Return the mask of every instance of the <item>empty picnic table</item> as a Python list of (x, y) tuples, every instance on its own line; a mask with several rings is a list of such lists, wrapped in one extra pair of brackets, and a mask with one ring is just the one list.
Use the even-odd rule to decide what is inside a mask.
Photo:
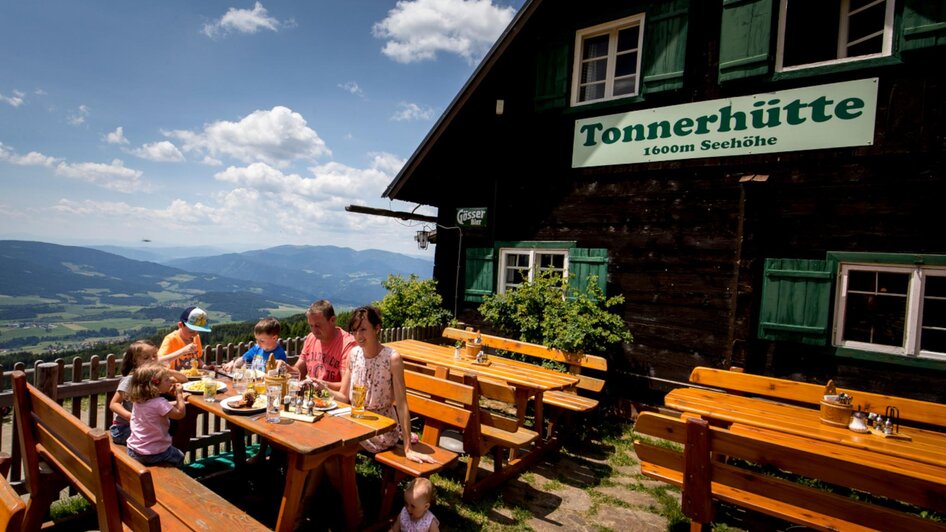
[(774, 434), (786, 434), (839, 445), (846, 448), (867, 450), (878, 454), (878, 460), (885, 456), (902, 458), (916, 463), (918, 468), (929, 470), (923, 464), (939, 468), (945, 484), (946, 477), (946, 433), (924, 430), (911, 427), (901, 427), (899, 432), (910, 437), (909, 441), (883, 437), (872, 433), (856, 433), (845, 427), (832, 426), (821, 423), (820, 410), (791, 405), (770, 400), (741, 396), (694, 388), (678, 388), (667, 394), (664, 400), (665, 405), (673, 409), (701, 417), (713, 423), (728, 425), (734, 431), (768, 431)]
[(540, 429), (543, 423), (543, 392), (572, 388), (578, 383), (579, 377), (573, 374), (561, 372), (535, 365), (527, 364), (495, 356), (489, 357), (489, 365), (481, 365), (467, 359), (455, 359), (453, 347), (433, 344), (415, 340), (402, 340), (384, 344), (398, 351), (404, 360), (425, 365), (446, 367), (452, 372), (475, 374), (480, 379), (488, 379), (505, 383), (514, 388), (518, 426), (524, 422), (529, 399), (534, 398), (535, 428)]
[(201, 395), (190, 395), (187, 404), (226, 420), (231, 431), (235, 462), (239, 468), (245, 459), (245, 432), (249, 431), (264, 437), (274, 446), (286, 452), (288, 461), (285, 485), (275, 530), (280, 531), (292, 530), (299, 516), (306, 477), (310, 471), (320, 467), (327, 459), (338, 459), (341, 471), (341, 495), (348, 529), (353, 530), (359, 526), (362, 514), (356, 484), (355, 464), (360, 442), (392, 429), (396, 424), (395, 420), (369, 412), (365, 418), (357, 419), (351, 417), (350, 413), (342, 415), (325, 415), (316, 422), (293, 421), (286, 419), (279, 423), (267, 423), (262, 415), (246, 415), (232, 414), (224, 409), (219, 401), (233, 394), (229, 379), (223, 378), (229, 387), (227, 393), (219, 395), (216, 402), (207, 402)]

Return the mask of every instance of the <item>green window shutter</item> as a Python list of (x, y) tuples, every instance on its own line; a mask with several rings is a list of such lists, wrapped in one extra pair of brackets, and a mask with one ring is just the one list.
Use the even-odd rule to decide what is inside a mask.
[(938, 46), (946, 44), (946, 0), (931, 1), (927, 0), (908, 0), (904, 3), (900, 44), (900, 50), (905, 51)]
[(720, 33), (719, 82), (764, 75), (769, 72), (769, 60), (771, 45), (771, 33), (773, 21), (773, 0), (724, 0)]
[(830, 332), (829, 320), (835, 264), (831, 261), (796, 259), (766, 259), (759, 319), (758, 335), (760, 339), (793, 341), (811, 345), (825, 345)]
[(607, 273), (608, 263), (608, 250), (605, 248), (571, 248), (569, 251), (568, 265), (569, 273), (574, 275), (572, 281), (577, 289), (583, 292), (587, 289), (589, 276), (593, 275), (597, 275), (597, 285), (606, 296)]
[(539, 51), (536, 62), (535, 108), (538, 111), (565, 107), (568, 103), (568, 92), (569, 80), (568, 76), (569, 48), (567, 43), (559, 41), (551, 44)]
[(464, 301), (469, 302), (482, 302), (484, 295), (492, 294), (494, 286), (494, 250), (490, 248), (467, 248), (465, 262), (465, 278)]
[(646, 94), (682, 88), (685, 63), (689, 8), (689, 0), (676, 0), (671, 2), (655, 2), (646, 13), (644, 25), (644, 39), (642, 63), (642, 93)]

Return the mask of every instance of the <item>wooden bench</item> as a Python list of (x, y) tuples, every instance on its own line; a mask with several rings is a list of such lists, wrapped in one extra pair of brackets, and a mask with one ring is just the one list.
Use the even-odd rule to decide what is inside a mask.
[[(439, 464), (420, 464), (407, 460), (401, 447), (376, 454), (376, 460), (387, 467), (383, 484), (381, 519), (388, 518), (398, 481), (407, 477), (426, 477), (441, 470), (457, 458), (458, 454), (440, 447), (440, 437), (445, 429), (452, 428), (462, 432), (463, 450), (468, 456), (463, 495), (464, 500), (473, 500), (485, 491), (518, 473), (525, 464), (520, 465), (518, 459), (507, 460), (505, 451), (527, 445), (538, 438), (538, 433), (515, 425), (515, 421), (480, 409), (481, 390), (485, 388), (492, 393), (505, 386), (479, 381), (475, 375), (451, 375), (446, 368), (405, 363), (405, 373), (408, 408), (412, 415), (423, 419), (424, 425), (416, 450), (433, 455)], [(479, 479), (479, 465), (483, 456), (491, 452), (494, 460), (494, 472)]]
[[(815, 384), (751, 374), (735, 370), (725, 370), (706, 367), (697, 367), (692, 370), (689, 379), (691, 383), (721, 389), (727, 392), (759, 396), (796, 403), (815, 408), (819, 408), (825, 389), (824, 385)], [(940, 430), (946, 429), (946, 405), (838, 387), (837, 393), (845, 392), (852, 396), (854, 410), (884, 414), (887, 406), (892, 406), (898, 409), (901, 422), (908, 424), (931, 426)]]
[[(714, 520), (714, 500), (723, 501), (792, 522), (824, 530), (945, 530), (946, 525), (912, 515), (917, 509), (909, 506), (904, 510), (873, 504), (827, 491), (808, 482), (795, 482), (787, 479), (795, 475), (845, 488), (857, 490), (939, 512), (946, 511), (946, 490), (942, 468), (919, 466), (913, 461), (886, 457), (880, 462), (876, 453), (769, 431), (755, 433), (751, 430), (740, 432), (713, 427), (701, 419), (682, 419), (648, 412), (640, 415), (635, 426), (635, 433), (671, 441), (684, 446), (683, 450), (676, 450), (660, 444), (635, 440), (635, 447), (643, 475), (682, 487), (682, 511), (691, 521), (691, 530), (697, 530)], [(782, 478), (774, 476), (760, 466), (778, 469)], [(732, 465), (743, 461), (758, 467), (744, 467)], [(729, 457), (729, 463), (720, 462), (719, 456)]]
[(26, 508), (26, 503), (13, 488), (9, 483), (6, 478), (11, 466), (11, 458), (9, 454), (4, 453), (0, 453), (0, 530), (11, 532), (19, 532)]
[(124, 448), (111, 443), (109, 435), (102, 430), (90, 428), (36, 388), (26, 382), (26, 374), (18, 371), (13, 374), (14, 405), (17, 430), (22, 454), (26, 485), (30, 495), (23, 522), (23, 530), (38, 530), (45, 519), (51, 504), (65, 486), (72, 486), (95, 506), (99, 528), (106, 531), (122, 530), (125, 526), (133, 530), (217, 530), (233, 526), (241, 530), (269, 530), (177, 468), (143, 465), (128, 456)]
[[(569, 372), (580, 377), (575, 390), (544, 392), (543, 397), (543, 404), (568, 412), (586, 412), (596, 408), (599, 403), (598, 399), (579, 394), (578, 390), (588, 393), (601, 393), (606, 380), (581, 374), (583, 369), (607, 372), (607, 360), (599, 356), (584, 354), (569, 353), (541, 345), (485, 334), (480, 334), (470, 329), (464, 330), (447, 326), (442, 333), (445, 338), (466, 342), (473, 342), (479, 337), (484, 347), (511, 352), (543, 360), (548, 360), (567, 365)], [(549, 416), (549, 435), (553, 430), (556, 416)]]

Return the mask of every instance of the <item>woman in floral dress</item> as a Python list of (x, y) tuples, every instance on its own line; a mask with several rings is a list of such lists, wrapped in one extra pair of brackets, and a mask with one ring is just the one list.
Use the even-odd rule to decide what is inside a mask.
[(372, 306), (365, 306), (354, 310), (351, 316), (349, 330), (359, 344), (350, 352), (348, 368), (343, 368), (340, 391), (332, 393), (336, 400), (351, 403), (351, 391), (354, 383), (362, 383), (367, 387), (364, 409), (399, 421), (396, 429), (360, 442), (368, 452), (376, 453), (393, 447), (404, 434), (403, 440), (405, 455), (408, 459), (417, 462), (434, 463), (431, 456), (411, 450), (410, 433), (410, 419), (406, 399), (403, 362), (399, 353), (388, 347), (382, 346), (378, 338), (381, 328), (381, 315), (379, 310)]

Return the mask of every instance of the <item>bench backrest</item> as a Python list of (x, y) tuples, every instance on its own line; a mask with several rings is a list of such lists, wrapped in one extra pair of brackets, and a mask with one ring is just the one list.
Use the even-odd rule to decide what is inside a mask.
[(15, 531), (19, 532), (26, 508), (26, 503), (10, 485), (5, 476), (0, 476), (0, 530), (12, 532)]
[[(775, 478), (764, 468), (750, 469), (727, 464), (715, 458), (721, 454), (759, 466), (769, 466), (788, 473), (897, 500), (939, 512), (946, 510), (946, 488), (932, 467), (924, 477), (924, 470), (915, 471), (910, 460), (887, 460), (882, 464), (876, 464), (876, 455), (871, 452), (769, 431), (763, 434), (739, 433), (710, 426), (705, 420), (691, 418), (687, 420), (653, 413), (642, 413), (635, 424), (635, 433), (671, 441), (684, 446), (683, 450), (636, 439), (635, 446), (643, 474), (683, 487), (683, 513), (696, 523), (712, 522), (712, 498), (722, 500), (783, 518), (798, 517), (797, 522), (835, 518), (841, 522), (875, 527), (879, 524), (901, 523), (898, 528), (928, 528), (932, 522), (918, 519), (905, 513), (834, 494), (815, 486)], [(837, 527), (838, 522), (820, 521), (820, 526)]]
[(430, 445), (438, 445), (442, 430), (451, 426), (463, 432), (464, 449), (471, 454), (477, 452), (480, 444), (479, 397), (476, 377), (468, 374), (463, 376), (463, 383), (450, 380), (446, 368), (440, 367), (435, 369), (433, 374), (411, 370), (417, 368), (412, 365), (405, 368), (405, 386), (408, 392), (407, 397), (408, 408), (411, 413), (425, 418), (424, 427), (420, 440)]
[[(569, 372), (580, 375), (582, 369), (587, 369), (605, 372), (607, 368), (607, 359), (595, 355), (576, 353), (571, 353), (537, 344), (496, 336), (478, 333), (474, 331), (448, 327), (441, 333), (446, 338), (468, 342), (474, 341), (478, 336), (481, 340), (483, 345), (490, 348), (503, 350), (537, 358), (558, 362), (568, 366)], [(577, 385), (578, 388), (598, 392), (602, 390), (605, 383), (604, 380), (586, 376), (581, 376)]]
[[(134, 464), (131, 458), (113, 452), (110, 436), (101, 429), (91, 428), (27, 382), (25, 373), (17, 371), (13, 376), (15, 418), (23, 459), (25, 482), (30, 493), (35, 494), (43, 492), (41, 472), (41, 462), (56, 471), (95, 506), (100, 529), (110, 531), (123, 529), (123, 520), (136, 530), (160, 530), (159, 517), (146, 507), (154, 504), (153, 488), (150, 484), (150, 476), (145, 467), (143, 474)], [(133, 479), (129, 470), (134, 470), (139, 477)], [(151, 492), (150, 499), (144, 495), (149, 488)], [(136, 494), (133, 499), (127, 494)]]
[[(436, 375), (459, 383), (470, 384), (476, 387), (476, 391), (480, 397), (508, 404), (516, 404), (515, 389), (505, 382), (476, 377), (455, 373), (442, 366), (430, 366), (408, 362), (404, 362), (405, 370), (428, 375)], [(516, 419), (490, 412), (478, 406), (477, 411), (480, 424), (485, 424), (509, 431), (516, 432), (518, 424)]]
[[(768, 397), (806, 404), (818, 408), (825, 392), (825, 386), (734, 371), (717, 369), (706, 367), (696, 367), (692, 371), (689, 379), (691, 383), (723, 389), (730, 392), (737, 392)], [(884, 414), (887, 406), (896, 407), (899, 411), (900, 420), (946, 428), (946, 405), (837, 387), (837, 393), (845, 392), (852, 396), (854, 409)]]

